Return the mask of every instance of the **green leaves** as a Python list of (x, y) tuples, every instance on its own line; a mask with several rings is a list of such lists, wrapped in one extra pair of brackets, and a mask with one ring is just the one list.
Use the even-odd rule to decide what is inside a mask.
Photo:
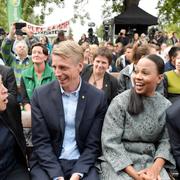
[[(55, 3), (59, 8), (64, 2), (64, 0), (22, 0), (22, 19), (31, 23), (36, 24), (40, 24), (44, 23), (44, 19), (47, 14), (52, 13), (53, 9), (51, 8), (47, 8), (47, 11), (46, 8), (49, 2), (50, 3)], [(0, 24), (4, 29), (8, 30), (8, 22), (6, 1), (2, 0), (0, 0), (0, 20), (1, 18)], [(40, 15), (35, 15), (34, 11), (34, 7), (40, 7), (42, 8), (41, 13)]]
[(159, 10), (159, 17), (162, 23), (167, 24), (176, 24), (174, 23), (180, 24), (180, 1), (178, 0), (160, 0), (158, 1), (158, 5), (157, 7)]

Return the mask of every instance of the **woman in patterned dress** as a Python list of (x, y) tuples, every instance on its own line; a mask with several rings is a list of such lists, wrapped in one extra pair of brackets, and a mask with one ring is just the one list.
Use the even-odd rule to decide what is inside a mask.
[(102, 147), (103, 155), (100, 159), (101, 161), (100, 165), (102, 173), (100, 174), (101, 180), (128, 180), (132, 179), (139, 180), (166, 180), (170, 179), (164, 167), (169, 168), (175, 168), (175, 163), (171, 153), (168, 134), (165, 124), (165, 111), (171, 104), (170, 102), (155, 90), (157, 85), (161, 82), (164, 70), (164, 62), (158, 55), (149, 55), (139, 60), (136, 67), (133, 76), (134, 88), (125, 91), (114, 98), (109, 107), (105, 118), (102, 133)]

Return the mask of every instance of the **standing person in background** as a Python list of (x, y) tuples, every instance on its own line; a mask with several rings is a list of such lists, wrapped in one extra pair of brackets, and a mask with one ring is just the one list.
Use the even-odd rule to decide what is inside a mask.
[(99, 45), (99, 42), (97, 36), (96, 37), (93, 33), (93, 29), (91, 28), (89, 28), (88, 31), (88, 39), (87, 40), (89, 44), (94, 44)]
[(167, 99), (157, 92), (155, 90), (157, 86), (161, 81), (163, 77), (164, 65), (163, 59), (156, 55), (148, 55), (138, 61), (133, 74), (134, 88), (133, 88), (122, 93), (115, 97), (108, 108), (104, 121), (102, 132), (102, 146), (103, 156), (100, 158), (101, 162), (101, 180), (161, 180), (170, 180), (170, 178), (164, 167), (175, 168), (175, 162), (171, 153), (169, 138), (166, 126), (166, 110), (171, 104)]
[(107, 105), (104, 93), (96, 88), (85, 82), (81, 79), (80, 74), (83, 68), (83, 50), (75, 41), (66, 40), (53, 47), (52, 56), (52, 64), (57, 80), (35, 90), (31, 101), (32, 119), (32, 140), (34, 145), (31, 160), (31, 169), (30, 171), (32, 180), (81, 180), (99, 180), (98, 174), (94, 164), (101, 153), (101, 144), (100, 142), (101, 130)]
[(25, 140), (23, 134), (21, 120), (20, 109), (18, 104), (17, 103), (16, 98), (8, 98), (8, 92), (6, 88), (4, 86), (2, 82), (2, 78), (0, 74), (0, 135), (1, 133), (0, 140), (0, 152), (1, 156), (0, 161), (0, 176), (1, 180), (30, 180), (26, 162), (26, 151)]
[(172, 36), (170, 39), (172, 45), (174, 45), (178, 42), (178, 38), (176, 36), (176, 32), (174, 32), (173, 31)]
[(122, 46), (126, 46), (129, 42), (129, 39), (126, 35), (126, 30), (125, 29), (121, 29), (121, 30), (118, 37), (115, 42), (117, 43), (120, 42), (124, 45)]
[(160, 46), (161, 46), (161, 44), (165, 42), (165, 40), (162, 32), (160, 31), (158, 31), (158, 35), (156, 37), (157, 45)]
[(78, 42), (79, 45), (81, 45), (85, 42), (88, 42), (88, 37), (87, 39), (86, 34), (82, 34), (82, 35), (79, 41)]
[(58, 33), (57, 38), (54, 40), (53, 45), (54, 46), (55, 44), (59, 44), (58, 43), (66, 40), (66, 38), (63, 30), (60, 30)]

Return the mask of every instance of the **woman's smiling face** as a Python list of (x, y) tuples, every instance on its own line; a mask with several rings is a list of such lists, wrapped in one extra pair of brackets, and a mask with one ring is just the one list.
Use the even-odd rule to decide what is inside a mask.
[(145, 96), (153, 96), (155, 92), (155, 90), (157, 86), (161, 81), (162, 79), (162, 75), (159, 74), (157, 68), (156, 64), (152, 61), (146, 58), (141, 58), (143, 59), (140, 59), (135, 68), (135, 72), (133, 74), (134, 87), (137, 94), (141, 94)]
[(95, 73), (96, 74), (104, 74), (109, 67), (109, 63), (107, 58), (105, 56), (101, 56), (99, 55), (94, 59), (93, 64), (93, 70)]

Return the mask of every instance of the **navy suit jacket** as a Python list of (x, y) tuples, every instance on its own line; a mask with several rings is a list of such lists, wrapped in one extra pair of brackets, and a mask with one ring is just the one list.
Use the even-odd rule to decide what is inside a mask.
[(172, 148), (174, 157), (176, 161), (178, 171), (180, 174), (180, 99), (176, 101), (175, 101), (172, 106), (169, 107), (167, 111), (167, 125), (169, 133), (171, 146)]
[[(37, 162), (42, 169), (46, 171), (51, 178), (61, 176), (63, 176), (63, 172), (58, 159), (61, 153), (63, 141), (65, 126), (65, 122), (62, 98), (59, 82), (56, 80), (35, 90), (31, 101), (32, 113), (32, 141), (34, 146), (33, 151), (31, 163), (31, 169)], [(97, 158), (101, 153), (101, 131), (105, 113), (107, 109), (107, 105), (105, 96), (103, 91), (97, 89), (86, 82), (82, 81), (81, 87), (80, 89), (75, 121), (76, 142), (80, 153), (80, 157), (79, 158), (74, 166), (72, 173), (77, 172), (86, 174), (89, 170), (95, 163)]]
[(21, 111), (20, 106), (17, 101), (17, 88), (16, 81), (13, 69), (7, 66), (1, 65), (0, 66), (0, 75), (2, 75), (2, 78), (3, 84), (8, 90), (8, 100), (7, 109), (3, 112), (0, 113), (4, 117), (6, 118), (2, 118), (2, 121), (5, 126), (9, 128), (16, 140), (17, 143), (16, 156), (21, 160), (19, 161), (25, 165), (26, 165), (26, 149), (25, 138), (24, 138), (22, 125), (21, 118)]

